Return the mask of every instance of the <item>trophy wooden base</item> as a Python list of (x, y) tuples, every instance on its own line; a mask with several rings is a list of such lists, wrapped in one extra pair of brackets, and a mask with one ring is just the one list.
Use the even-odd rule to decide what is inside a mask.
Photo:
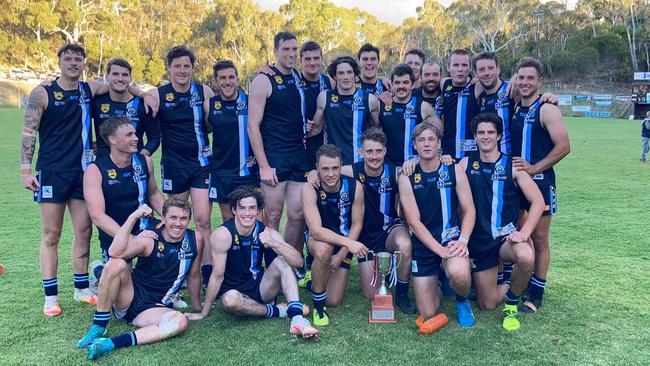
[(371, 308), (369, 312), (369, 323), (396, 323), (394, 306), (393, 305), (392, 295), (388, 294), (389, 295), (375, 295), (372, 301)]

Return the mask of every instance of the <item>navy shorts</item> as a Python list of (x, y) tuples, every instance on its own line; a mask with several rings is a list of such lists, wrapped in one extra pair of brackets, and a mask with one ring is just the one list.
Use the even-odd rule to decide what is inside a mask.
[[(542, 216), (550, 216), (554, 215), (557, 211), (557, 205), (556, 188), (554, 184), (543, 184), (538, 186), (541, 193), (544, 198), (544, 210)], [(524, 195), (522, 193), (520, 203), (520, 209), (527, 211), (530, 207), (530, 204)]]
[(279, 182), (289, 181), (302, 182), (306, 182), (306, 173), (311, 170), (309, 164), (306, 152), (302, 150), (290, 155), (280, 156), (267, 155), (267, 159), (270, 166), (274, 169)]
[(155, 300), (163, 297), (165, 295), (159, 296), (152, 294), (142, 287), (143, 286), (138, 285), (136, 281), (133, 281), (134, 295), (133, 300), (122, 318), (129, 323), (132, 324), (133, 320), (141, 313), (149, 309), (159, 307), (173, 310), (173, 305), (171, 304), (167, 306)]
[[(504, 236), (494, 239), (490, 239), (487, 241), (481, 241), (470, 239), (468, 246), (469, 251), (470, 267), (472, 272), (481, 272), (496, 267), (499, 263), (499, 253), (501, 248), (505, 243), (505, 237)], [(474, 249), (479, 248), (481, 249)]]
[(413, 257), (411, 263), (411, 275), (414, 277), (425, 277), (438, 276), (442, 259), (436, 254), (430, 251), (430, 254), (425, 256), (417, 257)]
[(247, 176), (243, 177), (237, 176), (224, 176), (214, 172), (210, 174), (208, 187), (209, 191), (209, 197), (211, 202), (226, 203), (228, 202), (228, 195), (238, 187), (241, 186), (250, 186), (255, 187), (259, 192), (259, 187), (260, 183), (259, 176)]
[(226, 292), (231, 290), (235, 290), (244, 295), (259, 303), (263, 303), (263, 302), (260, 290), (260, 286), (264, 273), (263, 273), (255, 279), (251, 279), (245, 283), (237, 286), (223, 282), (220, 289), (217, 297), (219, 298)]
[[(397, 219), (388, 228), (377, 235), (369, 236), (365, 236), (359, 239), (363, 244), (375, 253), (383, 252), (386, 251), (386, 242), (388, 237), (392, 231), (397, 227), (404, 227), (403, 220)], [(372, 260), (374, 256), (370, 254), (366, 257), (359, 257), (357, 262), (362, 263), (366, 261)]]
[(39, 171), (36, 176), (39, 183), (39, 191), (34, 193), (34, 201), (41, 203), (64, 203), (72, 199), (83, 200), (83, 171), (63, 172)]
[(163, 166), (161, 167), (162, 173), (162, 189), (164, 193), (171, 194), (179, 194), (190, 190), (190, 188), (208, 189), (210, 170), (210, 166), (189, 168), (167, 167)]

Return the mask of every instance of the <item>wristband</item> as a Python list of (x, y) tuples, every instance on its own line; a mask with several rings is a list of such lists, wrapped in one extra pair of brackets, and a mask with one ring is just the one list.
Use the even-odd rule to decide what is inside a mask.
[(467, 236), (463, 235), (461, 235), (460, 237), (459, 235), (458, 241), (460, 241), (466, 244), (468, 243), (469, 239)]

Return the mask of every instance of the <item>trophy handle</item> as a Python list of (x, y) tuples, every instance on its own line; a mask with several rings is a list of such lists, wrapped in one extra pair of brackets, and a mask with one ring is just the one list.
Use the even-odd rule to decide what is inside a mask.
[(372, 263), (373, 269), (373, 273), (370, 285), (373, 287), (375, 287), (377, 283), (378, 277), (378, 267), (377, 258), (374, 254), (374, 251), (370, 250), (366, 253), (365, 258), (365, 260), (368, 261), (368, 257), (372, 252), (373, 256), (373, 259), (372, 257), (373, 265)]

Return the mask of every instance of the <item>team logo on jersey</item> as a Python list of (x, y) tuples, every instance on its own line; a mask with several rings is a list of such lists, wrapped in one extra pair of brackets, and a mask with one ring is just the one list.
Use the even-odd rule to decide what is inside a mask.
[(332, 102), (337, 103), (339, 99), (337, 95), (332, 95), (331, 100)]
[(441, 171), (443, 172), (440, 172), (439, 176), (442, 181), (443, 179), (443, 181), (448, 179), (448, 173), (445, 171)]
[(453, 88), (453, 86), (452, 85), (448, 85), (446, 89), (445, 88), (445, 92), (448, 92), (452, 90)]
[(136, 112), (135, 108), (131, 107), (130, 106), (127, 110), (127, 114), (130, 116), (134, 116), (136, 113)]
[(341, 191), (340, 196), (341, 201), (346, 202), (349, 200), (349, 196), (347, 192), (342, 192)]
[(475, 170), (479, 170), (480, 168), (480, 163), (478, 161), (474, 161), (472, 165), (472, 168)]
[(505, 170), (503, 166), (501, 165), (497, 165), (495, 169), (497, 174), (503, 174)]
[(381, 184), (383, 186), (387, 186), (391, 183), (390, 182), (389, 178), (385, 177), (383, 179), (382, 177)]
[(356, 96), (355, 95), (354, 102), (356, 104), (361, 104), (362, 102), (362, 97)]
[(485, 105), (487, 101), (487, 99), (483, 97), (481, 97), (481, 106), (485, 106)]
[(101, 112), (105, 113), (109, 112), (110, 108), (110, 104), (102, 104), (100, 108), (101, 110)]
[(164, 252), (164, 248), (165, 249), (164, 243), (159, 241), (158, 246), (158, 251), (160, 252)]
[(54, 92), (53, 94), (56, 100), (60, 100), (63, 99), (63, 94), (64, 93), (56, 91), (58, 92)]
[(327, 197), (327, 196), (326, 192), (322, 191), (320, 193), (320, 198), (321, 200), (325, 200)]
[(413, 111), (415, 107), (411, 104), (410, 103), (406, 106), (406, 110), (409, 112), (413, 112)]
[(183, 241), (181, 246), (181, 250), (185, 251), (188, 250), (189, 246), (189, 243), (187, 241)]
[(392, 105), (387, 105), (389, 104), (385, 105), (385, 108), (384, 108), (386, 112), (387, 112), (391, 111), (392, 107)]
[(220, 101), (215, 101), (214, 104), (214, 109), (217, 110), (221, 109), (222, 107), (222, 105)]
[(414, 176), (414, 182), (416, 183), (420, 183), (421, 181), (421, 174), (417, 173)]
[(502, 93), (498, 93), (498, 100), (501, 102), (506, 102), (508, 98), (507, 97), (506, 93), (504, 92), (500, 92)]
[(277, 75), (276, 74), (275, 79), (276, 83), (278, 84), (282, 84), (283, 82), (283, 80), (281, 76)]
[(107, 174), (110, 179), (115, 179), (117, 176), (116, 171), (113, 169), (109, 169), (108, 171), (107, 169)]
[(243, 100), (239, 100), (237, 103), (237, 108), (240, 110), (244, 109), (245, 107), (246, 109), (246, 104)]
[(174, 94), (172, 93), (167, 93), (165, 96), (165, 100), (168, 102), (170, 102), (174, 100)]
[(365, 175), (363, 174), (359, 174), (359, 180), (362, 184), (363, 183), (365, 182)]

